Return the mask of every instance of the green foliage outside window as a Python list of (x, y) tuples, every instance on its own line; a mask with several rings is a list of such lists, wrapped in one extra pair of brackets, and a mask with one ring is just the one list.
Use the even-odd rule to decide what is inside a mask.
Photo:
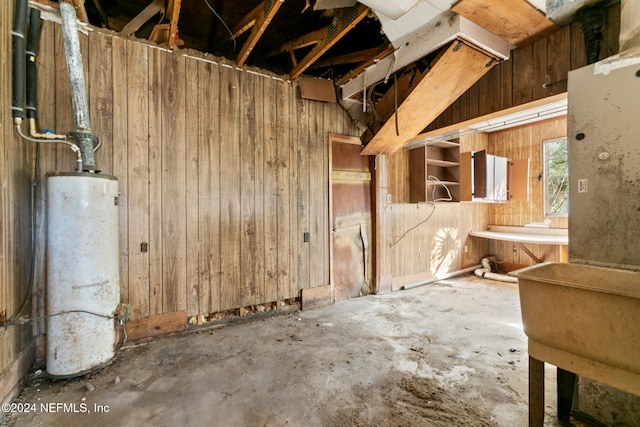
[(568, 152), (567, 138), (549, 140), (544, 142), (544, 156), (545, 198), (545, 216), (568, 216), (569, 202)]

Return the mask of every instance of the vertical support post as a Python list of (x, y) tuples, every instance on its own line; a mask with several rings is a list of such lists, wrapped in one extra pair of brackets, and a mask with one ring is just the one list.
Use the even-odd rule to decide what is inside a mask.
[(530, 356), (529, 357), (529, 427), (542, 427), (544, 423), (544, 362), (538, 360)]
[(569, 425), (574, 391), (576, 380), (576, 374), (557, 367), (557, 415), (559, 422)]

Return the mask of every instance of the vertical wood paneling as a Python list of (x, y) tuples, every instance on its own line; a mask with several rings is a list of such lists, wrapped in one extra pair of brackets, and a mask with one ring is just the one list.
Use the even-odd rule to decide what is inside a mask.
[[(297, 203), (298, 221), (295, 233), (295, 237), (300, 243), (305, 232), (311, 232), (310, 227), (310, 208), (309, 204), (310, 200), (310, 141), (311, 137), (310, 122), (310, 107), (311, 101), (300, 99), (297, 102), (296, 114), (298, 118), (297, 137), (297, 171), (298, 177), (297, 181), (295, 202)], [(289, 295), (293, 294), (298, 288), (308, 288), (310, 283), (310, 243), (303, 243), (299, 250), (297, 262), (298, 278), (297, 286), (290, 288)], [(317, 239), (317, 236), (311, 235), (310, 239)]]
[[(128, 292), (128, 301), (131, 305), (133, 318), (142, 318), (150, 315), (150, 307), (149, 236), (149, 165), (148, 161), (149, 145), (149, 48), (137, 43), (127, 43), (126, 56), (126, 85), (127, 103), (113, 112), (118, 115), (124, 114), (126, 122), (126, 142), (127, 174), (120, 178), (120, 189), (127, 188), (127, 204), (128, 210), (125, 223), (120, 222), (121, 231), (128, 236), (128, 271), (128, 275), (120, 279), (126, 282)], [(118, 76), (121, 78), (113, 80), (121, 85), (124, 76)], [(143, 244), (147, 244), (147, 251), (143, 251)], [(123, 122), (117, 121), (119, 130)], [(120, 139), (118, 146), (123, 145)]]
[(241, 179), (240, 170), (240, 145), (239, 128), (241, 119), (240, 102), (241, 84), (238, 71), (229, 67), (221, 67), (220, 85), (221, 151), (220, 149), (221, 169), (221, 269), (222, 274), (221, 293), (221, 309), (226, 310), (239, 307), (241, 302), (240, 283), (241, 277), (240, 273), (241, 199), (239, 184)]
[(296, 113), (296, 97), (293, 83), (277, 82), (276, 93), (277, 107), (277, 137), (276, 141), (277, 171), (277, 217), (279, 241), (290, 248), (288, 254), (278, 252), (277, 261), (277, 291), (278, 299), (286, 298), (294, 292), (300, 282), (298, 263), (299, 254), (304, 245), (299, 238), (298, 222), (303, 212), (299, 211), (297, 200), (298, 166), (297, 162), (299, 138), (298, 131), (298, 117)]
[[(32, 299), (27, 299), (30, 283), (29, 276), (32, 260), (32, 242), (31, 238), (32, 220), (31, 191), (32, 191), (33, 161), (32, 156), (35, 152), (31, 144), (17, 137), (13, 127), (10, 105), (12, 96), (11, 83), (11, 34), (13, 11), (13, 2), (3, 2), (0, 6), (0, 92), (3, 110), (0, 114), (0, 180), (2, 184), (0, 194), (0, 316), (10, 318), (16, 314), (25, 302), (24, 314), (30, 315)], [(26, 324), (3, 329), (0, 339), (0, 372), (8, 374), (8, 367), (21, 356), (22, 352), (31, 341), (31, 325)], [(9, 398), (8, 394), (14, 390), (0, 390), (0, 399)], [(12, 389), (20, 378), (9, 378), (8, 384)], [(25, 364), (29, 364), (31, 360), (24, 360)], [(23, 126), (23, 130), (27, 132), (27, 126)]]
[(570, 60), (570, 69), (573, 70), (580, 68), (586, 65), (586, 58), (584, 42), (584, 37), (582, 31), (580, 27), (580, 23), (576, 22), (571, 24), (570, 29), (570, 43), (571, 47)]
[[(114, 123), (109, 124), (112, 131), (112, 137), (103, 139), (103, 144), (98, 151), (103, 158), (110, 157), (105, 164), (111, 167), (104, 172), (114, 175), (118, 178), (118, 187), (120, 194), (120, 201), (118, 210), (119, 232), (119, 247), (121, 258), (119, 269), (121, 285), (121, 298), (123, 302), (129, 302), (129, 247), (131, 243), (129, 237), (129, 179), (128, 175), (129, 169), (129, 128), (133, 128), (142, 133), (141, 137), (146, 139), (146, 128), (140, 131), (138, 128), (146, 123), (147, 119), (144, 111), (140, 111), (141, 116), (127, 114), (130, 110), (128, 95), (130, 90), (129, 83), (131, 78), (128, 74), (129, 64), (137, 64), (138, 58), (128, 59), (128, 45), (124, 39), (112, 38), (111, 59), (112, 66), (109, 74), (104, 77), (111, 81), (112, 93), (111, 111), (105, 112), (103, 121), (107, 121), (109, 115)], [(94, 66), (103, 67), (104, 62), (100, 62), (100, 53)], [(144, 58), (140, 58), (142, 69), (146, 68)], [(146, 97), (146, 86), (140, 88)], [(138, 76), (137, 70), (132, 68), (132, 74)], [(146, 81), (146, 69), (144, 73), (143, 81)], [(102, 168), (101, 162), (96, 165)], [(146, 312), (140, 316), (147, 316)], [(97, 134), (102, 139), (103, 135)], [(95, 157), (97, 161), (101, 157)], [(137, 226), (135, 222), (131, 226)], [(131, 160), (134, 164), (136, 160)]]
[[(37, 66), (39, 79), (38, 96), (38, 123), (40, 127), (46, 129), (55, 127), (56, 119), (55, 109), (56, 99), (56, 85), (51, 72), (55, 67), (54, 45), (55, 41), (55, 27), (52, 22), (44, 21), (42, 28), (39, 51), (37, 58)], [(36, 166), (37, 170), (36, 183), (36, 242), (44, 242), (46, 237), (46, 196), (45, 177), (48, 172), (55, 170), (57, 146), (53, 144), (38, 144), (34, 147), (37, 151)], [(45, 283), (46, 279), (45, 258), (45, 248), (43, 244), (37, 244), (34, 261), (36, 266), (34, 278), (36, 284), (37, 306), (44, 307), (46, 291)], [(42, 318), (38, 323), (38, 335), (45, 334), (46, 321)], [(41, 76), (46, 76), (44, 80)]]
[[(9, 107), (12, 102), (9, 96), (11, 92), (10, 80), (10, 62), (4, 59), (0, 64), (0, 83), (3, 108), (0, 112), (0, 179), (4, 183), (10, 171), (6, 162), (5, 156), (12, 136), (10, 109), (5, 107)], [(10, 229), (8, 225), (10, 217), (7, 207), (9, 202), (6, 188), (4, 184), (0, 190), (0, 214), (2, 220), (0, 224), (0, 312), (4, 317), (11, 315), (7, 313), (8, 305), (8, 295), (12, 290), (9, 284), (7, 257), (9, 245), (8, 233)], [(11, 2), (2, 2), (0, 6), (0, 31), (0, 46), (3, 52), (10, 52), (11, 46), (11, 21), (9, 17), (14, 15)], [(9, 343), (7, 335), (0, 337), (0, 373), (14, 360), (7, 355), (14, 343)], [(4, 399), (8, 390), (0, 395)]]
[(163, 60), (162, 94), (161, 98), (163, 123), (161, 135), (162, 139), (162, 180), (163, 192), (162, 215), (163, 219), (162, 224), (163, 241), (172, 243), (163, 245), (163, 312), (185, 311), (186, 307), (186, 292), (185, 288), (186, 276), (186, 188), (185, 105), (185, 57), (164, 53)]
[(256, 300), (256, 272), (255, 259), (257, 255), (255, 211), (256, 186), (255, 171), (256, 123), (255, 84), (256, 76), (252, 74), (245, 74), (242, 79), (240, 109), (243, 118), (240, 128), (240, 169), (241, 221), (240, 225), (241, 233), (240, 257), (241, 277), (240, 289), (241, 301), (240, 306), (254, 305)]
[[(182, 310), (195, 316), (299, 297), (300, 288), (329, 284), (328, 187), (328, 132), (358, 134), (357, 128), (338, 105), (299, 99), (297, 84), (185, 56), (97, 31), (85, 43), (89, 81), (92, 87), (90, 107), (104, 145), (98, 155), (101, 167), (119, 178), (121, 195), (120, 222), (122, 300), (131, 304), (132, 320)], [(67, 130), (73, 126), (65, 63), (54, 51), (63, 49), (57, 25), (50, 24), (49, 68), (43, 70), (43, 79), (56, 79), (45, 113), (57, 129)], [(76, 158), (61, 149), (55, 149), (42, 163), (65, 170)], [(303, 243), (303, 232), (310, 232), (311, 242)], [(109, 52), (109, 59), (101, 60), (103, 52)]]
[(198, 111), (202, 101), (202, 96), (198, 89), (198, 61), (190, 58), (185, 58), (185, 75), (192, 78), (185, 78), (185, 144), (186, 176), (186, 277), (185, 285), (186, 299), (186, 311), (189, 316), (197, 316), (201, 312), (200, 308), (199, 257), (199, 193), (200, 195), (198, 170), (199, 164), (199, 148), (198, 144), (201, 124), (198, 120)]
[(479, 112), (479, 97), (480, 99), (479, 90), (479, 85), (475, 84), (468, 90), (469, 96), (469, 103), (468, 118), (476, 117), (480, 115)]
[[(500, 74), (500, 109), (505, 109), (513, 106), (513, 68), (514, 60), (507, 60), (509, 61), (504, 61), (499, 64)], [(522, 76), (516, 76), (521, 80)]]
[[(265, 234), (266, 209), (265, 198), (265, 190), (267, 178), (265, 174), (266, 162), (265, 152), (273, 147), (273, 141), (267, 141), (265, 136), (268, 132), (268, 123), (266, 105), (271, 103), (272, 97), (264, 97), (270, 91), (264, 89), (269, 80), (256, 76), (254, 83), (255, 87), (254, 95), (255, 107), (255, 116), (254, 163), (255, 195), (254, 199), (255, 245), (255, 252), (253, 256), (255, 268), (254, 301), (258, 303), (265, 302), (265, 263), (270, 249), (267, 245)], [(270, 150), (268, 155), (273, 156)], [(272, 169), (267, 172), (272, 173)]]
[[(284, 120), (280, 116), (286, 112), (281, 110), (286, 106), (283, 91), (284, 82), (277, 82), (273, 79), (264, 79), (263, 105), (264, 135), (262, 172), (263, 170), (263, 195), (262, 220), (264, 244), (263, 258), (264, 280), (262, 301), (274, 301), (278, 300), (279, 247), (290, 247), (290, 242), (288, 236), (279, 236), (279, 229), (288, 229), (288, 224), (284, 220), (288, 218), (289, 210), (288, 203), (285, 210), (286, 216), (280, 206), (280, 202), (289, 199), (288, 190), (281, 197), (279, 189), (279, 178), (289, 183), (288, 168), (289, 140), (285, 145), (279, 138), (279, 130)], [(278, 154), (287, 153), (286, 159), (280, 159)], [(283, 262), (289, 263), (288, 257)]]
[(89, 43), (90, 47), (87, 51), (88, 77), (88, 89), (87, 94), (89, 102), (93, 107), (90, 111), (91, 131), (100, 137), (102, 143), (100, 147), (95, 153), (96, 164), (102, 172), (110, 173), (113, 169), (113, 83), (112, 72), (114, 68), (112, 64), (113, 59), (112, 44), (113, 38), (102, 32), (90, 32), (89, 37)]
[(163, 199), (163, 175), (162, 128), (171, 124), (164, 123), (162, 113), (162, 99), (163, 95), (162, 82), (164, 72), (164, 51), (150, 47), (149, 52), (149, 181), (149, 250), (150, 274), (149, 307), (150, 315), (163, 313), (163, 225), (162, 207)]
[(546, 84), (548, 80), (546, 67), (547, 61), (547, 38), (533, 43), (533, 82), (533, 99), (540, 99), (546, 97)]
[(310, 105), (309, 120), (310, 140), (310, 163), (315, 166), (310, 168), (310, 203), (310, 232), (312, 237), (309, 245), (310, 249), (310, 281), (306, 287), (313, 287), (324, 286), (328, 284), (328, 252), (324, 250), (328, 245), (327, 237), (328, 231), (328, 198), (325, 203), (325, 196), (328, 192), (328, 180), (326, 180), (328, 167), (327, 160), (324, 156), (326, 144), (322, 139), (328, 139), (328, 134), (324, 133), (322, 127), (324, 120), (323, 112), (324, 108), (323, 104), (313, 101)]
[(533, 62), (533, 44), (522, 48), (512, 51), (513, 65), (513, 104), (516, 105), (527, 103), (533, 100), (533, 90), (534, 82), (533, 75), (534, 71)]
[[(129, 202), (128, 175), (128, 139), (127, 130), (129, 126), (128, 120), (127, 87), (128, 78), (127, 73), (127, 49), (126, 42), (121, 39), (104, 40), (103, 34), (102, 41), (98, 46), (103, 44), (111, 46), (108, 59), (101, 61), (100, 55), (89, 52), (95, 59), (92, 67), (104, 67), (105, 63), (109, 65), (109, 72), (103, 74), (103, 78), (107, 79), (111, 94), (111, 112), (101, 117), (102, 126), (113, 131), (109, 134), (95, 133), (102, 140), (102, 144), (96, 153), (100, 152), (100, 156), (105, 159), (105, 165), (102, 164), (100, 158), (96, 155), (96, 165), (106, 173), (111, 174), (118, 178), (118, 189), (120, 193), (118, 211), (118, 221), (121, 232), (118, 236), (118, 243), (121, 256), (120, 267), (120, 291), (123, 303), (129, 301), (129, 273), (128, 269), (129, 257), (129, 244), (128, 233), (129, 227), (128, 216)], [(100, 87), (105, 83), (95, 83)], [(98, 33), (91, 33), (92, 37)]]
[(606, 20), (604, 31), (604, 42), (601, 47), (600, 60), (619, 52), (620, 47), (619, 42), (620, 28), (621, 2), (617, 2), (607, 9)]
[(199, 288), (200, 304), (199, 302), (200, 313), (211, 313), (220, 311), (221, 292), (220, 283), (221, 272), (220, 261), (220, 145), (219, 90), (220, 86), (219, 77), (219, 65), (207, 62), (198, 62), (199, 100), (198, 118), (199, 128), (198, 153), (199, 199), (199, 214), (198, 218), (200, 247), (199, 254), (200, 284)]
[[(477, 83), (479, 92), (479, 108), (478, 112), (480, 116), (500, 109), (501, 101), (501, 97), (500, 90), (501, 86), (500, 77), (500, 66), (494, 67), (481, 78)], [(451, 123), (452, 122), (448, 121), (442, 124)]]
[[(548, 78), (546, 88), (546, 95), (550, 96), (561, 93), (566, 92), (567, 88), (567, 74), (570, 68), (570, 25), (562, 28), (548, 37), (548, 43), (547, 47), (548, 51), (547, 58), (548, 58), (547, 71)], [(558, 55), (557, 52), (564, 52), (564, 55)]]
[[(527, 223), (544, 221), (544, 205), (543, 196), (544, 188), (543, 181), (538, 179), (539, 175), (543, 173), (542, 152), (542, 143), (546, 140), (566, 136), (566, 118), (562, 117), (489, 134), (489, 141), (488, 150), (493, 154), (513, 159), (530, 159), (529, 182), (529, 200), (525, 201), (491, 205), (490, 216), (490, 224), (523, 226)], [(567, 228), (567, 218), (550, 217), (552, 228)]]
[[(54, 34), (55, 70), (54, 79), (55, 77), (56, 93), (55, 101), (56, 123), (55, 129), (61, 133), (65, 133), (74, 130), (74, 123), (68, 79), (66, 61), (60, 26), (56, 26)], [(60, 144), (56, 144), (56, 170), (65, 171), (70, 171), (75, 170), (76, 156), (70, 151), (68, 146)]]

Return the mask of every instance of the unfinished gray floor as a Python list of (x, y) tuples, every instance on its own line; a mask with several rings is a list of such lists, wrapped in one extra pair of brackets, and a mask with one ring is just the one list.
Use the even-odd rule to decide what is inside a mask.
[[(527, 400), (528, 362), (526, 338), (521, 329), (517, 285), (486, 281), (469, 276), (409, 290), (342, 301), (326, 308), (288, 314), (160, 340), (153, 343), (121, 349), (112, 364), (91, 377), (55, 382), (34, 373), (17, 401), (36, 411), (9, 415), (2, 423), (12, 426), (144, 426), (284, 426), (527, 426)], [(555, 425), (555, 368), (547, 366), (547, 425)], [(43, 405), (59, 412), (43, 412)]]

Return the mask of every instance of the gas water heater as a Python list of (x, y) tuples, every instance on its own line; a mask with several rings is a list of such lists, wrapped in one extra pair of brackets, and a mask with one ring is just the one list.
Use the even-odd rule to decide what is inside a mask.
[(120, 302), (119, 279), (118, 202), (118, 180), (112, 176), (97, 174), (52, 172), (47, 177), (47, 334), (46, 369), (49, 375), (55, 377), (71, 377), (81, 375), (110, 361), (116, 352), (118, 323), (116, 311)]

